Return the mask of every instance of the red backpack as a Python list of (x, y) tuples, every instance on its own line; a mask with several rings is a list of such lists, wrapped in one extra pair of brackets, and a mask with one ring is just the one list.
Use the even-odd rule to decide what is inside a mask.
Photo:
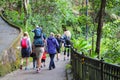
[(22, 38), (21, 45), (22, 48), (27, 48), (28, 46), (27, 42), (27, 38)]

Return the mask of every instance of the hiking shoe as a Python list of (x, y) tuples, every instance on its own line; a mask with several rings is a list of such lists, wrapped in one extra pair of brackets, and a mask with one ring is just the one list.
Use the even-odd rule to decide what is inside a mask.
[(22, 70), (22, 65), (20, 65), (20, 70)]

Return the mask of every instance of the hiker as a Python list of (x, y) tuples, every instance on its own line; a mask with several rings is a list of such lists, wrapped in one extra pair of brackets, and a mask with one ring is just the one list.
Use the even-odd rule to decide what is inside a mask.
[[(69, 30), (65, 30), (64, 33), (63, 37), (64, 41), (64, 59), (65, 61), (67, 56), (67, 61), (68, 59), (69, 61), (70, 51), (71, 43), (70, 38), (71, 40), (71, 34)], [(67, 55), (66, 54), (67, 52)]]
[(44, 65), (44, 68), (46, 66), (45, 61), (46, 63), (46, 57), (47, 51), (45, 50), (42, 57), (41, 62), (41, 69)]
[(56, 56), (57, 60), (58, 62), (60, 58), (59, 59), (60, 53), (62, 51), (60, 51), (62, 43), (61, 35), (59, 34), (56, 35), (57, 42), (58, 40), (59, 47), (57, 47), (57, 55), (56, 53), (57, 57)]
[(33, 61), (33, 69), (36, 69), (37, 68), (36, 64), (37, 66), (37, 60), (35, 51), (35, 47), (33, 43), (32, 46), (32, 54), (31, 52), (30, 57), (32, 57)]
[(56, 48), (60, 46), (59, 45), (55, 37), (54, 38), (54, 33), (51, 32), (50, 35), (47, 40), (47, 51), (50, 57), (49, 70), (56, 68), (55, 67), (54, 59), (56, 52), (57, 54)]
[(36, 27), (32, 32), (34, 32), (35, 36), (34, 34), (34, 42), (35, 50), (37, 61), (37, 71), (35, 72), (39, 73), (41, 70), (41, 59), (44, 52), (44, 45), (46, 41), (45, 35), (43, 34), (42, 29), (41, 27), (37, 26)]
[(20, 67), (21, 70), (23, 65), (24, 59), (24, 57), (26, 61), (26, 65), (25, 70), (28, 70), (28, 65), (29, 59), (28, 59), (30, 56), (30, 54), (32, 50), (31, 46), (31, 42), (29, 36), (27, 32), (24, 32), (23, 36), (20, 42), (21, 46), (21, 57), (22, 55)]

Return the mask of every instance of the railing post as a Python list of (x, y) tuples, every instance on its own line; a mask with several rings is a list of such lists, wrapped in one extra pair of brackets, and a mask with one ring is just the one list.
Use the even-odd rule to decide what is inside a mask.
[(105, 80), (103, 78), (103, 65), (104, 59), (102, 57), (100, 61), (101, 61), (101, 80)]
[(81, 76), (82, 80), (85, 80), (84, 69), (84, 52), (82, 52), (82, 60), (81, 58), (82, 66), (82, 78)]

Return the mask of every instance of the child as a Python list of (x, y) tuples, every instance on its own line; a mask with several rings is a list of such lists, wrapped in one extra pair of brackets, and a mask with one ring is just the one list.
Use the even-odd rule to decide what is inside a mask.
[(34, 45), (32, 45), (32, 52), (30, 56), (33, 58), (33, 69), (36, 69), (37, 68), (36, 63), (37, 60), (35, 52), (34, 48), (35, 50)]
[(45, 49), (45, 53), (44, 51), (41, 61), (42, 65), (41, 63), (41, 69), (44, 65), (45, 68), (46, 65), (45, 64), (47, 51)]

